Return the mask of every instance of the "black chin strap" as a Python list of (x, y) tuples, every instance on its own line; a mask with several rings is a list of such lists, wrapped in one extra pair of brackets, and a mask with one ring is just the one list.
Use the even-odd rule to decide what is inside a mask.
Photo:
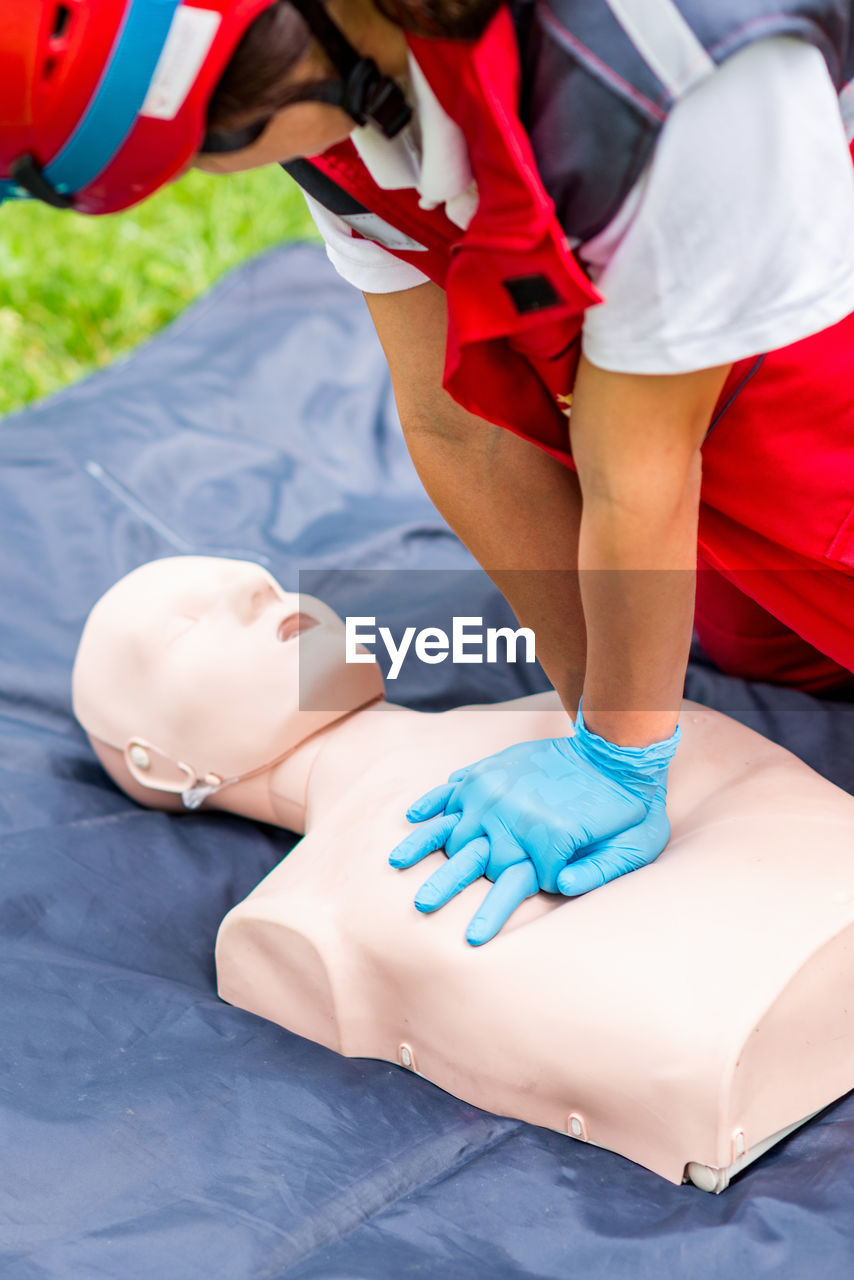
[(31, 197), (58, 209), (72, 209), (74, 205), (73, 198), (57, 191), (45, 178), (41, 167), (32, 155), (25, 154), (14, 161), (10, 167), (10, 174), (13, 181), (27, 192)]
[(324, 81), (306, 90), (304, 98), (338, 106), (359, 124), (371, 123), (389, 138), (396, 136), (409, 122), (412, 113), (400, 88), (393, 79), (382, 74), (372, 59), (360, 55), (329, 16), (320, 0), (289, 0), (296, 8), (340, 75), (341, 81)]

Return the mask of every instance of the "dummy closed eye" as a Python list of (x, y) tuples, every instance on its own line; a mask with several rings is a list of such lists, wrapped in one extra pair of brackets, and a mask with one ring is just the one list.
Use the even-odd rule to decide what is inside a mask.
[(187, 615), (180, 615), (171, 621), (166, 631), (166, 639), (167, 645), (170, 645), (190, 630), (198, 620), (194, 617)]

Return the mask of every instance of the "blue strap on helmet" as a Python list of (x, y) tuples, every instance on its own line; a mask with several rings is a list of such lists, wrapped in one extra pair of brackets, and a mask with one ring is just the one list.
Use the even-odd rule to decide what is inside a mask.
[[(121, 148), (134, 125), (147, 94), (170, 30), (175, 13), (183, 0), (130, 0), (105, 71), (77, 127), (56, 156), (39, 171), (46, 186), (61, 198), (54, 203), (71, 203), (69, 196), (90, 184), (109, 164)], [(31, 198), (32, 194), (13, 179), (0, 179), (0, 200), (11, 198)]]

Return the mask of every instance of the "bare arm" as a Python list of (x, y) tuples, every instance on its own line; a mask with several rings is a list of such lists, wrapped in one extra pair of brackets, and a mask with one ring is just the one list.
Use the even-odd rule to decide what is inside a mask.
[(608, 373), (582, 359), (575, 385), (571, 434), (578, 476), (529, 443), (461, 409), (441, 387), (445, 342), (445, 295), (436, 285), (426, 284), (402, 293), (365, 296), (388, 360), (406, 441), (418, 472), (436, 506), (501, 589), (522, 624), (534, 628), (540, 660), (571, 716), (583, 686), (588, 727), (614, 742), (638, 746), (670, 736), (676, 724), (691, 636), (701, 467), (700, 448), (728, 369), (659, 377)]
[(668, 376), (628, 375), (602, 371), (582, 358), (574, 389), (571, 438), (582, 489), (584, 514), (580, 530), (579, 568), (590, 651), (583, 694), (587, 726), (612, 742), (641, 746), (670, 736), (677, 722), (692, 632), (701, 474), (701, 446), (729, 367)]
[(536, 635), (538, 657), (571, 716), (575, 714), (584, 676), (586, 652), (584, 623), (576, 571), (576, 554), (581, 513), (580, 489), (574, 473), (526, 441), (465, 411), (441, 388), (446, 329), (445, 292), (430, 283), (403, 292), (365, 296), (389, 364), (404, 435), (417, 472), (434, 504), (504, 594), (522, 625), (531, 627)]

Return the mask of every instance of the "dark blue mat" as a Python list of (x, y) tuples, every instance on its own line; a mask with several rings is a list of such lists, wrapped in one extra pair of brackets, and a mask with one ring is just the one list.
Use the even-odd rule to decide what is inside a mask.
[[(719, 1198), (671, 1185), (612, 1154), (470, 1108), (395, 1066), (343, 1059), (218, 1001), (211, 952), (218, 921), (291, 847), (288, 833), (221, 816), (169, 817), (136, 809), (102, 776), (70, 714), (69, 674), (80, 628), (95, 598), (117, 578), (144, 560), (181, 551), (261, 558), (292, 589), (301, 569), (334, 579), (334, 570), (467, 570), (471, 563), (422, 492), (402, 444), (382, 360), (360, 297), (336, 280), (320, 249), (297, 248), (267, 256), (232, 276), (159, 339), (122, 364), (0, 426), (0, 1191), (0, 1275), (5, 1280), (225, 1280), (295, 1278), (473, 1277), (608, 1280), (673, 1277), (851, 1280), (854, 1267), (854, 1099), (844, 1099), (760, 1161)], [(689, 671), (688, 694), (748, 721), (854, 792), (854, 707), (742, 683), (697, 664)], [(509, 696), (542, 686), (535, 672), (512, 688), (487, 667), (439, 668), (431, 690), (401, 678), (394, 696), (424, 706)], [(481, 581), (478, 611), (501, 617), (501, 601)]]

